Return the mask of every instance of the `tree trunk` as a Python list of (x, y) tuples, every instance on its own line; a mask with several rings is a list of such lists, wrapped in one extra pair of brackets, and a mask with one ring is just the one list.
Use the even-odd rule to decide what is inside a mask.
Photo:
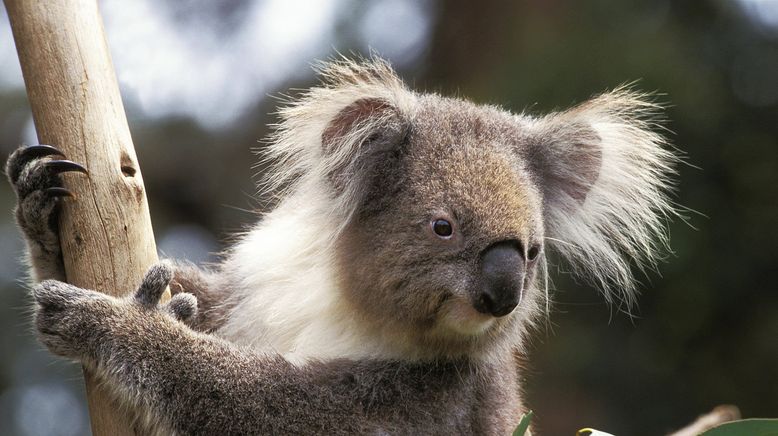
[[(90, 173), (89, 178), (63, 174), (63, 184), (77, 197), (72, 201), (64, 201), (60, 221), (60, 236), (67, 280), (74, 285), (115, 295), (131, 291), (138, 285), (146, 269), (158, 260), (143, 182), (130, 135), (96, 0), (5, 0), (16, 44), (39, 141), (60, 148), (68, 158), (86, 166)], [(133, 435), (128, 417), (118, 410), (91, 374), (85, 371), (86, 387), (93, 433), (97, 435)]]

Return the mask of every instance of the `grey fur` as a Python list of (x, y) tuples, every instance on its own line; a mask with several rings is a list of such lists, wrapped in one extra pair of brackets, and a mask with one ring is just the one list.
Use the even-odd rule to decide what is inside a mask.
[[(211, 336), (195, 333), (168, 315), (165, 310), (148, 311), (146, 299), (138, 295), (125, 299), (118, 299), (55, 281), (45, 281), (33, 290), (37, 304), (36, 324), (40, 340), (54, 353), (90, 364), (134, 407), (145, 412), (138, 422), (179, 434), (478, 434), (505, 433), (507, 416), (502, 416), (487, 405), (498, 405), (517, 394), (504, 389), (515, 374), (502, 372), (499, 364), (476, 365), (466, 360), (415, 363), (396, 361), (361, 361), (339, 360), (312, 363), (302, 368), (294, 367), (278, 356), (262, 356)], [(143, 286), (151, 286), (154, 273), (150, 273)]]
[[(577, 246), (559, 251), (599, 283), (621, 283), (628, 298), (632, 280), (618, 252), (650, 260), (657, 253), (650, 237), (662, 232), (657, 217), (672, 213), (665, 196), (672, 158), (637, 112), (648, 103), (623, 89), (563, 113), (540, 118), (511, 114), (501, 109), (407, 90), (385, 62), (375, 59), (361, 64), (345, 61), (323, 67), (324, 83), (281, 111), (282, 121), (269, 151), (279, 166), (267, 182), (270, 187), (287, 187), (280, 205), (239, 243), (215, 271), (204, 271), (185, 263), (162, 263), (151, 268), (136, 294), (122, 300), (50, 280), (34, 287), (36, 327), (41, 341), (56, 354), (81, 361), (107, 382), (119, 403), (129, 405), (144, 432), (160, 434), (504, 434), (511, 431), (524, 411), (519, 382), (526, 335), (547, 305), (545, 253), (548, 239)], [(331, 347), (366, 337), (333, 357), (290, 360), (281, 352), (256, 345), (276, 340), (267, 336), (258, 312), (279, 302), (261, 298), (324, 265), (331, 280), (315, 284), (331, 294), (298, 309), (307, 313), (316, 304), (335, 304)], [(36, 194), (60, 183), (58, 178), (41, 169), (44, 158), (21, 159), (22, 149), (10, 158), (7, 170), (20, 198), (17, 219), (29, 242), (35, 276), (62, 279), (56, 235), (56, 202)], [(482, 255), (492, 246), (506, 241), (519, 250), (525, 272), (521, 304), (508, 316), (490, 318), (473, 310), (482, 282)], [(296, 222), (294, 214), (305, 208), (304, 222), (319, 226), (298, 254), (275, 254), (280, 248), (256, 246), (272, 239), (273, 223)], [(451, 222), (455, 234), (441, 239), (431, 231), (430, 223), (440, 217)], [(158, 298), (169, 281), (174, 297), (167, 305), (158, 306)], [(316, 290), (293, 288), (292, 307)], [(271, 254), (269, 266), (251, 256), (257, 248)], [(600, 265), (590, 257), (600, 252), (610, 264)], [(273, 316), (287, 307), (271, 306)]]

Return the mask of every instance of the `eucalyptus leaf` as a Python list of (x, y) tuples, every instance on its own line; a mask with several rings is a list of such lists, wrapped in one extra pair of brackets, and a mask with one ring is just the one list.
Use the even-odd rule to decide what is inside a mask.
[(778, 436), (778, 419), (746, 419), (744, 420), (734, 421), (725, 423), (704, 432), (701, 436)]
[(512, 436), (524, 436), (529, 428), (530, 422), (533, 416), (533, 412), (530, 411), (523, 415), (518, 425), (514, 431)]

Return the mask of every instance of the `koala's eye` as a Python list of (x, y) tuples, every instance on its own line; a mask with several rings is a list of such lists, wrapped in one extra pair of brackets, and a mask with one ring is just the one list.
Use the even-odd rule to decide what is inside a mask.
[(435, 219), (431, 224), (433, 232), (437, 235), (442, 238), (448, 238), (452, 236), (453, 232), (453, 227), (450, 222), (444, 219)]

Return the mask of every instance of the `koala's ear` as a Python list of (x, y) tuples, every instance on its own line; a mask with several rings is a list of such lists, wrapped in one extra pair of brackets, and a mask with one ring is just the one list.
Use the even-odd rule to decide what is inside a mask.
[(551, 208), (568, 209), (568, 212), (573, 212), (581, 207), (600, 175), (603, 161), (603, 152), (601, 138), (592, 126), (580, 120), (568, 118), (567, 113), (548, 115), (539, 123), (527, 150), (527, 160), (534, 175), (542, 181), (541, 185), (546, 205)]
[(379, 162), (388, 163), (400, 148), (409, 129), (409, 125), (398, 109), (385, 99), (367, 97), (355, 101), (344, 108), (332, 119), (323, 131), (321, 141), (326, 176), (338, 193), (345, 192), (349, 184), (364, 185), (365, 177), (374, 170)]
[(399, 78), (385, 61), (376, 58), (368, 60), (353, 61), (345, 59), (320, 65), (318, 70), (322, 84), (311, 89), (279, 111), (280, 121), (267, 150), (267, 157), (278, 165), (263, 187), (272, 191), (300, 183), (320, 184), (324, 182), (337, 199), (349, 202), (338, 206), (345, 210), (357, 200), (359, 192), (353, 190), (369, 172), (370, 166), (402, 141), (416, 106), (416, 96), (406, 88)]
[(325, 156), (338, 152), (337, 148), (345, 142), (349, 142), (348, 137), (353, 134), (366, 131), (379, 130), (384, 120), (388, 121), (396, 116), (396, 109), (388, 102), (379, 98), (362, 98), (345, 107), (331, 120), (322, 133), (322, 145)]
[(526, 156), (530, 170), (539, 182), (544, 198), (548, 242), (572, 264), (575, 273), (592, 281), (605, 291), (606, 298), (618, 297), (629, 306), (633, 302), (634, 280), (630, 265), (653, 267), (657, 258), (667, 245), (666, 226), (669, 217), (676, 214), (668, 195), (673, 186), (674, 167), (678, 159), (668, 148), (665, 139), (656, 132), (656, 121), (660, 108), (645, 97), (622, 88), (595, 98), (569, 110), (534, 120), (530, 126), (531, 135)]

